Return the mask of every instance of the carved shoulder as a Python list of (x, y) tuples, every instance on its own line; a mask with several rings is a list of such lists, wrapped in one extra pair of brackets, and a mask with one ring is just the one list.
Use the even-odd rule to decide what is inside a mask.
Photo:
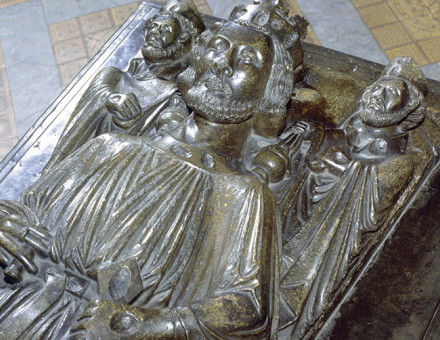
[(378, 180), (379, 190), (384, 206), (389, 206), (394, 203), (406, 188), (412, 178), (414, 167), (413, 161), (411, 157), (407, 155), (398, 155), (378, 165)]

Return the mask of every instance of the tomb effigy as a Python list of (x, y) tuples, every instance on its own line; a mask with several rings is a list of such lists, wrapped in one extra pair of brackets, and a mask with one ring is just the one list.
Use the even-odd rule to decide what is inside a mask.
[[(354, 287), (361, 287), (368, 268), (378, 268), (388, 241), (409, 214), (412, 206), (421, 209), (433, 199), (428, 182), (435, 181), (438, 163), (440, 84), (426, 79), (417, 62), (407, 57), (397, 57), (384, 67), (304, 43), (307, 22), (299, 16), (289, 17), (287, 1), (254, 1), (252, 5), (235, 7), (226, 21), (201, 16), (191, 0), (169, 0), (163, 7), (145, 1), (48, 110), (39, 123), (0, 164), (0, 262), (2, 269), (0, 291), (0, 335), (7, 338), (34, 339), (42, 338), (263, 339), (297, 339), (334, 336), (343, 331), (337, 320), (352, 320), (352, 328), (360, 332), (362, 328), (342, 306), (353, 305)], [(435, 334), (436, 296), (424, 312), (424, 324), (419, 327), (424, 336)]]

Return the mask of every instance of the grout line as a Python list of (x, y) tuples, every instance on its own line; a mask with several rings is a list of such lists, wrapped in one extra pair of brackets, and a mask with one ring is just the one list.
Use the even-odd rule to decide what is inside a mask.
[(388, 25), (391, 25), (397, 23), (401, 23), (399, 19), (397, 19), (394, 21), (383, 24), (375, 25), (368, 25), (363, 18), (363, 16), (358, 12), (370, 32), (371, 32), (372, 29), (382, 28)]
[[(404, 24), (400, 19), (400, 17), (390, 5), (389, 5), (387, 0), (385, 2), (395, 16), (396, 16), (403, 27), (404, 29), (411, 38), (413, 42), (421, 53), (425, 58), (428, 63), (431, 63), (431, 61), (425, 53), (421, 47), (408, 30)], [(425, 65), (420, 65), (423, 66)]]
[(60, 70), (58, 66), (58, 61), (55, 53), (54, 44), (52, 37), (50, 27), (50, 23), (49, 25), (47, 15), (45, 7), (41, 2), (41, 6), (43, 7), (43, 16), (46, 24), (49, 37), (51, 43), (51, 47), (53, 56), (56, 63), (56, 69), (58, 73), (58, 76), (60, 88), (64, 88), (63, 87)]
[[(373, 33), (369, 26), (366, 22), (363, 17), (351, 0), (350, 2), (353, 6), (356, 12), (359, 16), (369, 32), (371, 36), (377, 44), (380, 49), (382, 50), (385, 55), (389, 62), (390, 60), (385, 50), (376, 37)], [(387, 23), (389, 24), (385, 24), (385, 25), (392, 24), (394, 23)], [(368, 7), (370, 6), (365, 6)]]
[[(0, 50), (1, 58), (3, 61), (3, 66), (2, 64), (3, 71), (0, 72), (0, 78), (2, 75), (1, 73), (5, 74), (4, 75), (5, 82), (4, 86), (5, 90), (1, 92), (5, 92), (7, 103), (6, 102), (7, 108), (7, 112), (4, 114), (8, 116), (12, 123), (12, 131), (11, 131), (13, 136), (16, 137), (18, 136), (17, 126), (14, 108), (12, 94), (11, 96), (11, 91), (9, 85), (9, 78), (5, 60), (4, 61), (3, 45), (0, 39)], [(1, 137), (0, 135), (0, 140), (4, 140)]]
[(121, 7), (119, 6), (114, 6), (116, 7), (109, 8), (105, 11), (108, 11), (108, 14), (110, 18), (111, 27), (117, 26), (112, 13), (112, 9), (117, 7)]
[[(386, 0), (384, 0), (374, 3), (362, 6), (357, 6), (352, 3), (355, 8), (358, 9), (362, 9), (372, 7), (376, 5), (378, 5), (386, 2), (384, 1)], [(351, 0), (349, 1), (353, 2)]]

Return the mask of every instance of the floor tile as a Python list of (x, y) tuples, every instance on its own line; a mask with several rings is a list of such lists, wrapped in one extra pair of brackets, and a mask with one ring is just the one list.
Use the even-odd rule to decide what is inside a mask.
[(383, 49), (386, 49), (413, 42), (410, 36), (404, 27), (399, 21), (395, 23), (376, 28), (372, 29), (373, 34)]
[(53, 47), (56, 59), (58, 64), (66, 63), (72, 61), (82, 58), (87, 57), (87, 52), (82, 38), (81, 37), (62, 41), (54, 44)]
[(132, 13), (138, 6), (138, 2), (134, 2), (129, 4), (112, 8), (111, 11), (112, 17), (115, 24), (119, 26), (123, 24)]
[(65, 64), (59, 65), (59, 72), (62, 86), (65, 87), (72, 81), (79, 72), (87, 63), (89, 59), (87, 58), (84, 58), (71, 62)]
[[(2, 91), (6, 91), (6, 82), (5, 77), (6, 79), (6, 73), (4, 72), (0, 72), (0, 92)], [(0, 62), (0, 70), (2, 67)]]
[(419, 44), (421, 47), (424, 53), (426, 54), (429, 59), (430, 63), (435, 63), (440, 62), (440, 36), (439, 38), (429, 39), (431, 40), (420, 41)]
[(52, 41), (52, 42), (56, 42), (70, 39), (75, 38), (81, 36), (80, 26), (77, 18), (73, 18), (62, 22), (57, 23), (49, 24), (49, 29)]
[(0, 91), (0, 115), (3, 115), (8, 113), (11, 112), (11, 106), (10, 99), (10, 95), (8, 90), (3, 90), (5, 91)]
[(374, 4), (380, 3), (384, 1), (385, 0), (352, 0), (353, 5), (358, 8), (365, 7)]
[(40, 0), (29, 0), (23, 3), (0, 9), (0, 38), (2, 42), (10, 92), (12, 100), (18, 136), (22, 136), (32, 126), (42, 113), (56, 97), (60, 90), (60, 83), (48, 28), (42, 5)]
[(423, 72), (424, 72), (427, 77), (432, 79), (439, 80), (440, 82), (440, 63), (436, 63), (436, 64), (427, 65), (422, 67)]
[(16, 137), (7, 139), (3, 140), (0, 140), (0, 161), (4, 158), (15, 145), (18, 142), (18, 138)]
[(324, 46), (330, 48), (380, 63), (384, 64), (388, 62), (388, 58), (378, 44), (352, 4), (347, 0), (296, 0), (305, 17), (310, 23), (320, 43)]
[(381, 3), (359, 9), (359, 13), (366, 24), (370, 28), (376, 27), (382, 25), (388, 24), (397, 21), (397, 18), (386, 3)]
[(41, 0), (45, 10), (47, 22), (50, 23), (58, 22), (95, 12), (131, 3), (134, 1), (132, 0)]
[(420, 50), (415, 44), (410, 44), (408, 45), (407, 45), (392, 49), (386, 51), (387, 54), (390, 59), (392, 59), (399, 56), (408, 56), (413, 58), (421, 65), (426, 65), (430, 63)]
[[(385, 0), (398, 17), (402, 19), (411, 19), (419, 17), (428, 16), (435, 12), (435, 8), (439, 9), (438, 6), (439, 2), (436, 0)], [(437, 2), (437, 6), (435, 5)]]
[(95, 12), (87, 15), (81, 16), (79, 20), (82, 32), (85, 34), (93, 33), (111, 28), (113, 25), (110, 12), (108, 9), (103, 11)]
[(87, 50), (88, 56), (90, 58), (92, 58), (113, 34), (115, 32), (115, 28), (111, 28), (106, 30), (92, 34), (86, 35), (85, 38), (85, 42)]
[(28, 0), (0, 0), (0, 8), (14, 5), (25, 2), (26, 1)]
[(16, 134), (15, 123), (13, 119), (12, 115), (8, 114), (4, 115), (0, 115), (0, 140), (4, 140), (16, 137)]
[(415, 17), (411, 19), (405, 19), (401, 20), (401, 21), (408, 31), (412, 37), (416, 40), (432, 38), (436, 37), (440, 37), (440, 20), (431, 16), (426, 16), (422, 17)]

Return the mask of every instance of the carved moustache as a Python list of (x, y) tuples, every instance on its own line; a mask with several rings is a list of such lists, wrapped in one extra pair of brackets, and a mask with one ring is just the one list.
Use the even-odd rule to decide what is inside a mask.
[(231, 86), (230, 85), (226, 80), (221, 78), (210, 72), (210, 74), (208, 74), (207, 79), (202, 80), (202, 82), (207, 88), (209, 90), (221, 95), (226, 96), (231, 96), (233, 95), (233, 91)]
[(169, 58), (176, 55), (176, 53), (180, 52), (181, 48), (181, 44), (177, 42), (174, 43), (164, 48), (160, 46), (156, 46), (156, 44), (155, 43), (151, 43), (151, 40), (147, 40), (144, 44), (142, 48), (142, 53), (143, 55), (148, 57), (163, 58)]
[(368, 103), (366, 107), (367, 110), (375, 112), (383, 112), (385, 111), (385, 107), (384, 100), (378, 98), (370, 95)]
[(163, 47), (163, 43), (160, 38), (158, 38), (154, 36), (148, 36), (147, 40), (146, 38), (145, 40), (145, 44), (146, 46), (150, 46), (155, 48), (159, 48)]

